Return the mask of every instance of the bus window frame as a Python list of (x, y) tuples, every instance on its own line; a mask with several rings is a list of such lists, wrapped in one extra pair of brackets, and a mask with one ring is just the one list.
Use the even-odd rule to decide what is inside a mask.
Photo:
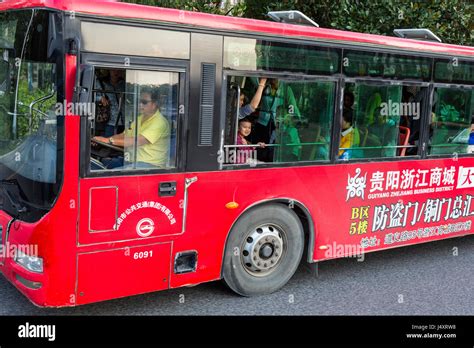
[(254, 166), (247, 164), (225, 164), (219, 163), (219, 170), (235, 170), (255, 168), (268, 168), (281, 167), (304, 166), (317, 164), (320, 165), (325, 165), (333, 163), (331, 156), (332, 150), (332, 142), (335, 132), (334, 118), (336, 118), (339, 110), (340, 77), (337, 75), (312, 75), (289, 73), (280, 73), (260, 71), (233, 70), (229, 69), (223, 69), (222, 92), (222, 100), (220, 120), (220, 141), (219, 152), (223, 153), (225, 144), (225, 129), (227, 98), (227, 82), (229, 77), (234, 76), (240, 76), (260, 78), (262, 77), (282, 79), (287, 81), (296, 82), (316, 82), (327, 81), (336, 83), (335, 88), (333, 124), (331, 132), (330, 155), (328, 160), (299, 161), (291, 162), (269, 162), (259, 163)]
[[(427, 135), (425, 148), (426, 154), (425, 158), (430, 159), (443, 159), (450, 158), (448, 159), (468, 157), (469, 158), (474, 157), (474, 154), (466, 153), (458, 153), (454, 152), (453, 154), (429, 154), (429, 132), (430, 120), (428, 120), (426, 126), (426, 135)], [(433, 107), (434, 92), (436, 88), (453, 88), (471, 90), (474, 92), (474, 85), (463, 84), (431, 83), (432, 90), (430, 92), (430, 99), (429, 97), (430, 105), (430, 115)]]
[[(90, 168), (91, 149), (90, 151), (91, 137), (90, 133), (91, 125), (91, 121), (85, 117), (81, 117), (80, 136), (80, 178), (86, 178), (120, 176), (136, 176), (150, 174), (165, 174), (180, 173), (185, 171), (186, 163), (186, 153), (187, 143), (186, 132), (189, 123), (188, 110), (188, 98), (189, 61), (183, 60), (167, 59), (143, 57), (127, 57), (130, 63), (125, 66), (122, 56), (94, 53), (81, 53), (81, 64), (87, 64), (93, 66), (94, 70), (98, 68), (108, 69), (137, 70), (163, 72), (172, 72), (179, 73), (179, 89), (177, 115), (176, 146), (176, 167), (165, 169), (141, 169), (105, 170), (91, 171)], [(181, 106), (184, 106), (184, 112), (180, 112)]]

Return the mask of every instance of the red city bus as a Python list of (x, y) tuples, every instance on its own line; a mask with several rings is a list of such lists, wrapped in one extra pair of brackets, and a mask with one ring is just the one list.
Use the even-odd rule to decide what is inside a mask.
[(474, 107), (474, 48), (447, 44), (181, 11), (108, 1), (16, 0), (0, 2), (0, 208), (0, 269), (4, 276), (37, 306), (71, 306), (222, 279), (239, 295), (250, 296), (277, 291), (290, 279), (301, 261), (309, 263), (474, 233), (474, 158), (469, 143)]

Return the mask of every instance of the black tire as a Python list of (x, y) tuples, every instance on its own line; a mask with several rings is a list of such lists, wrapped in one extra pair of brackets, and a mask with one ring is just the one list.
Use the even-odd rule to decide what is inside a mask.
[[(304, 247), (304, 232), (300, 221), (294, 211), (282, 204), (273, 203), (254, 208), (240, 217), (231, 230), (226, 246), (223, 267), (223, 278), (227, 285), (235, 292), (243, 296), (251, 296), (267, 294), (277, 291), (286, 284), (295, 272), (301, 260)], [(270, 269), (259, 269), (264, 265)], [(278, 254), (278, 249), (283, 251)], [(257, 244), (263, 241), (263, 245)], [(273, 261), (273, 266), (269, 264)]]

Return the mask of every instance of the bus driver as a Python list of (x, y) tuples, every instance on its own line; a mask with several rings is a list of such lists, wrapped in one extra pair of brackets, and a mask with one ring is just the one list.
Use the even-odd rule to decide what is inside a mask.
[[(170, 126), (166, 118), (160, 113), (158, 104), (159, 96), (159, 89), (151, 87), (142, 87), (140, 97), (140, 114), (137, 119), (137, 121), (132, 123), (124, 132), (107, 138), (99, 136), (94, 137), (93, 140), (106, 143), (126, 149), (135, 145), (135, 134), (137, 135), (136, 168), (165, 168), (167, 164), (169, 151)], [(125, 163), (127, 168), (133, 166), (133, 149), (124, 164), (124, 157), (120, 156), (115, 158), (102, 160), (107, 169), (123, 167)], [(138, 131), (135, 130), (138, 123)]]

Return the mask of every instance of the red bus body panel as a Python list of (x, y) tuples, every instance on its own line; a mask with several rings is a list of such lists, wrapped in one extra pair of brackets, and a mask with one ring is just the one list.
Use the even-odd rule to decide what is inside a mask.
[[(72, 246), (76, 244), (74, 232), (77, 219), (77, 209), (70, 209), (70, 199), (62, 198), (64, 203), (58, 202), (49, 215), (37, 224), (16, 223), (12, 226), (10, 244), (37, 244), (42, 258), (46, 260), (44, 275), (40, 276), (24, 270), (7, 258), (6, 276), (36, 304), (54, 306), (80, 304), (106, 299), (219, 279), (225, 242), (231, 226), (244, 210), (255, 203), (280, 198), (290, 198), (304, 205), (312, 216), (315, 232), (313, 261), (350, 255), (337, 250), (339, 246), (359, 246), (364, 243), (366, 252), (430, 241), (472, 233), (472, 220), (474, 216), (474, 199), (471, 206), (467, 197), (473, 194), (473, 188), (455, 189), (458, 184), (459, 168), (471, 168), (474, 174), (474, 161), (470, 159), (460, 159), (456, 162), (449, 160), (429, 160), (421, 163), (417, 161), (338, 165), (332, 166), (243, 170), (239, 171), (187, 174), (199, 178), (189, 191), (189, 201), (186, 231), (181, 235), (161, 235), (157, 233), (143, 239), (136, 235), (135, 224), (144, 216), (137, 212), (128, 215), (129, 225), (123, 225), (115, 233), (126, 240), (120, 242), (115, 236), (105, 243), (100, 236), (97, 243), (77, 247), (77, 266)], [(397, 172), (437, 168), (455, 168), (455, 182), (451, 185), (432, 185), (427, 188), (444, 188), (440, 192), (384, 198), (369, 199), (370, 179), (376, 172)], [(420, 202), (419, 210), (415, 216), (413, 208), (407, 218), (408, 223), (403, 227), (372, 231), (375, 208), (380, 206), (412, 202)], [(171, 269), (175, 255), (180, 251), (196, 250), (199, 256), (197, 272), (175, 275)], [(346, 202), (348, 194), (348, 175), (355, 175), (359, 167), (363, 178), (367, 173), (367, 186), (364, 199), (356, 197)], [(440, 211), (436, 223), (424, 223), (425, 207), (422, 211), (421, 204), (440, 198), (452, 198), (450, 205), (446, 202)], [(114, 185), (123, 188), (124, 202), (132, 194), (125, 184), (137, 178), (105, 178), (95, 184), (99, 187)], [(14, 279), (16, 274), (33, 281), (40, 281), (45, 289), (55, 290), (51, 293), (26, 289)], [(137, 189), (155, 185), (160, 180), (159, 176), (141, 177)], [(154, 250), (154, 256), (147, 260), (133, 260), (134, 252)], [(462, 197), (460, 216), (452, 215), (456, 197)], [(152, 209), (144, 215), (158, 221), (163, 213)], [(226, 209), (225, 204), (232, 201), (239, 203), (239, 208), (234, 210)], [(390, 244), (385, 243), (388, 233), (400, 235)], [(354, 213), (354, 207), (358, 212), (367, 207), (367, 217)], [(415, 235), (405, 239), (402, 234), (407, 231), (416, 231)], [(108, 297), (99, 291), (105, 287), (112, 289)], [(149, 275), (154, 279), (142, 278), (144, 270), (150, 270)], [(157, 224), (157, 231), (168, 223), (162, 220)], [(457, 230), (449, 231), (455, 224), (465, 224)], [(327, 254), (327, 249), (321, 250), (321, 246), (332, 248), (332, 254)], [(359, 226), (365, 220), (368, 227), (361, 230)], [(447, 226), (445, 234), (441, 233), (440, 226)], [(166, 199), (155, 198), (162, 204), (166, 204)], [(74, 197), (64, 191), (61, 197)], [(4, 226), (7, 220), (2, 214), (1, 222)], [(77, 290), (72, 287), (77, 280), (78, 286)], [(388, 216), (386, 226), (391, 223)], [(77, 276), (73, 271), (77, 267)], [(461, 174), (461, 180), (466, 180)]]
[[(438, 159), (309, 166), (210, 172), (107, 177), (79, 179), (79, 149), (80, 117), (68, 115), (65, 122), (65, 164), (62, 190), (52, 210), (37, 223), (31, 224), (17, 221), (11, 224), (8, 242), (13, 245), (37, 245), (39, 254), (45, 261), (43, 274), (32, 273), (17, 265), (10, 255), (0, 260), (0, 269), (8, 279), (34, 303), (41, 306), (70, 306), (221, 279), (221, 269), (226, 240), (233, 225), (242, 213), (256, 204), (272, 201), (291, 202), (305, 208), (314, 224), (314, 235), (309, 246), (312, 262), (356, 254), (362, 248), (366, 252), (459, 236), (473, 233), (474, 205), (474, 158)], [(103, 16), (171, 22), (191, 26), (322, 40), (382, 45), (405, 50), (435, 52), (453, 55), (473, 55), (473, 48), (325, 29), (300, 27), (269, 22), (211, 15), (113, 2), (36, 0), (32, 1), (8, 1), (0, 4), (0, 11), (13, 8), (45, 7)], [(187, 251), (198, 252), (196, 272), (175, 274), (173, 267), (176, 254)], [(71, 102), (77, 64), (75, 56), (65, 56), (66, 99)], [(178, 193), (173, 197), (159, 197), (159, 182), (176, 181)], [(189, 187), (187, 214), (184, 221), (184, 179), (193, 177), (198, 180)], [(18, 281), (17, 276), (43, 284), (40, 289), (29, 289)], [(3, 241), (11, 217), (0, 211), (0, 223), (3, 228)], [(225, 208), (228, 202), (238, 202), (238, 209)]]
[[(13, 277), (16, 272), (28, 279), (41, 281), (46, 289), (54, 289), (54, 293), (44, 293), (40, 290), (30, 291), (23, 289), (27, 296), (40, 305), (68, 305), (88, 303), (107, 299), (220, 279), (225, 242), (232, 225), (241, 214), (255, 203), (288, 198), (306, 207), (313, 219), (315, 232), (313, 261), (349, 256), (363, 251), (367, 252), (470, 234), (474, 217), (474, 189), (474, 161), (470, 157), (456, 160), (437, 160), (331, 165), (316, 167), (277, 168), (205, 173), (190, 173), (185, 176), (199, 178), (190, 188), (186, 230), (181, 234), (165, 233), (170, 223), (163, 219), (163, 212), (147, 207), (131, 213), (117, 231), (91, 235), (88, 246), (77, 244), (76, 256), (68, 246), (76, 245), (71, 238), (77, 218), (70, 215), (69, 200), (62, 206), (59, 202), (47, 217), (35, 226), (21, 223), (18, 231), (12, 230), (13, 243), (37, 243), (46, 261), (44, 278), (32, 275), (16, 266), (8, 269), (7, 278)], [(414, 170), (413, 192), (418, 182), (419, 190), (432, 189), (439, 192), (421, 193), (404, 193), (399, 196), (376, 198), (375, 194), (410, 191), (406, 190), (385, 190), (387, 183), (383, 182), (383, 192), (369, 193), (372, 187), (371, 180), (375, 173), (400, 172)], [(159, 174), (142, 177), (115, 177), (96, 180), (96, 187), (118, 186), (118, 197), (123, 197), (123, 203), (140, 201), (142, 197), (131, 198), (135, 192), (140, 192), (142, 188), (155, 187), (162, 179)], [(182, 274), (173, 274), (173, 261), (177, 253), (194, 249), (198, 254), (197, 272)], [(416, 176), (417, 172), (439, 168), (455, 173), (450, 184), (438, 184), (429, 185), (431, 174), (424, 179)], [(405, 226), (392, 227), (391, 206), (398, 203), (407, 205), (419, 202), (418, 210), (409, 209)], [(364, 197), (348, 198), (349, 176), (355, 177), (358, 169), (366, 180)], [(138, 237), (135, 226), (145, 216), (155, 221), (156, 231), (146, 238)], [(374, 231), (375, 210), (387, 206), (385, 228)], [(433, 214), (428, 208), (429, 202), (442, 200), (449, 199)], [(154, 256), (146, 259), (134, 259), (134, 253), (152, 251)], [(473, 186), (457, 190), (460, 180), (465, 182), (469, 177)], [(233, 200), (239, 204), (238, 209), (230, 210), (224, 206)], [(153, 189), (156, 202), (167, 205), (166, 198), (159, 198)], [(461, 212), (455, 213), (456, 197), (461, 197), (457, 209)], [(135, 184), (136, 191), (129, 190), (130, 182)], [(465, 176), (465, 168), (470, 168), (470, 176)], [(77, 276), (72, 272), (77, 261)], [(436, 215), (426, 223), (428, 214)], [(171, 211), (179, 216), (179, 207)], [(20, 236), (36, 236), (28, 240)], [(87, 232), (79, 228), (79, 235)], [(77, 281), (77, 290), (71, 287)], [(183, 190), (179, 184), (178, 192)], [(21, 284), (15, 283), (22, 290)]]
[[(169, 279), (171, 259), (171, 243), (155, 244), (147, 244), (135, 247), (126, 247), (99, 252), (82, 253), (78, 254), (78, 295), (77, 304), (82, 304), (138, 294), (165, 289), (169, 288)], [(144, 252), (148, 253), (146, 258), (142, 257)]]

